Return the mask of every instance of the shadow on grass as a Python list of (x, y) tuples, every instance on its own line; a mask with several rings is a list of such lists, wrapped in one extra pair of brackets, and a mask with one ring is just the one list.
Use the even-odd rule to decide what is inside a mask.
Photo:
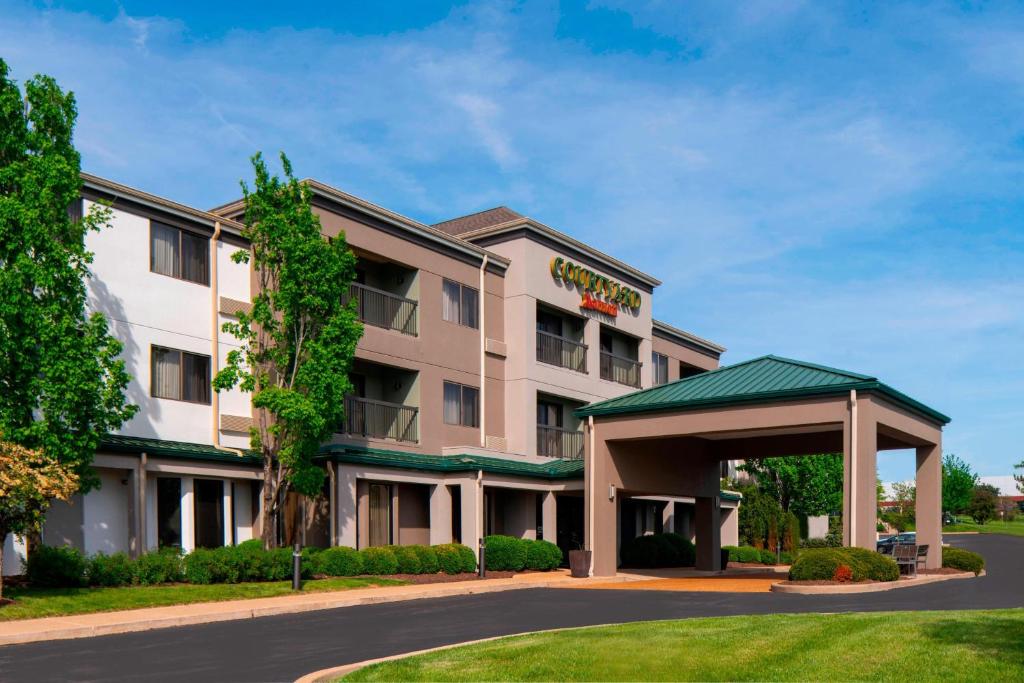
[(1018, 667), (1024, 666), (1024, 618), (990, 617), (986, 615), (975, 620), (943, 620), (924, 625), (922, 631), (925, 637), (944, 646), (964, 646), (975, 650), (980, 654), (994, 660)]

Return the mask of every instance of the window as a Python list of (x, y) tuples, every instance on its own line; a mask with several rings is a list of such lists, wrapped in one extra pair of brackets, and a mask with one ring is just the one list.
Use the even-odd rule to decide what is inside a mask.
[(390, 545), (392, 541), (391, 534), (391, 487), (386, 484), (369, 484), (369, 504), (368, 509), (369, 547)]
[(655, 386), (668, 383), (668, 356), (655, 352), (652, 355), (652, 360), (653, 366), (652, 370), (653, 374), (653, 383)]
[(479, 389), (450, 382), (444, 382), (444, 403), (443, 408), (445, 424), (460, 425), (470, 427), (479, 427)]
[(537, 405), (537, 424), (542, 426), (563, 427), (563, 413), (561, 405), (550, 401), (538, 400)]
[(224, 483), (220, 480), (194, 479), (194, 520), (195, 546), (201, 548), (216, 548), (224, 545), (224, 510), (223, 499)]
[(209, 285), (209, 258), (210, 242), (208, 238), (193, 234), (177, 228), (151, 221), (151, 272), (160, 274), (204, 285)]
[(159, 548), (172, 547), (181, 547), (181, 478), (166, 478), (162, 477), (157, 479), (157, 531)]
[(478, 320), (479, 298), (477, 290), (459, 283), (445, 279), (443, 283), (443, 320), (463, 325), (474, 329), (478, 327)]
[(151, 346), (151, 396), (158, 398), (165, 398), (205, 404), (209, 404), (211, 399), (210, 357), (157, 346)]

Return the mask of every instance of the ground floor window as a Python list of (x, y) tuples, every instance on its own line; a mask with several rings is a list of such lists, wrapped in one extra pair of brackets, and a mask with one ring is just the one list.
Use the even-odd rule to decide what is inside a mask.
[(390, 486), (386, 484), (369, 484), (369, 546), (380, 546), (392, 544), (391, 523), (392, 515)]
[(461, 486), (450, 486), (449, 489), (452, 500), (451, 511), (452, 509), (451, 520), (452, 527), (451, 532), (453, 542), (462, 543), (462, 509)]
[(158, 547), (181, 547), (181, 478), (166, 478), (162, 477), (157, 479), (157, 521)]
[(224, 545), (224, 523), (223, 482), (218, 480), (195, 479), (194, 487), (195, 546), (202, 548), (216, 548)]

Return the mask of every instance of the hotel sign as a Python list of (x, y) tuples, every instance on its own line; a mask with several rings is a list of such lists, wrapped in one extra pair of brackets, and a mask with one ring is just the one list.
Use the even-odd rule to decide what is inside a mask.
[(619, 307), (623, 306), (635, 310), (641, 306), (642, 300), (639, 292), (561, 257), (555, 256), (550, 263), (550, 269), (553, 277), (579, 289), (582, 293), (580, 308), (595, 310), (610, 316), (617, 316)]

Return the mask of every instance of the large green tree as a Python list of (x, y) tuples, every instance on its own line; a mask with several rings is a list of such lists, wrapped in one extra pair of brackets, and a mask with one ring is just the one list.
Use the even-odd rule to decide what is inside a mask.
[[(1016, 487), (1020, 493), (1024, 493), (1024, 473), (1020, 474), (1015, 474), (1014, 477), (1016, 481)], [(1024, 461), (1021, 461), (1014, 466), (1014, 468), (1020, 470), (1024, 471)]]
[(999, 498), (999, 493), (998, 489), (991, 485), (985, 484), (980, 484), (975, 486), (972, 492), (972, 498), (966, 512), (972, 517), (977, 524), (983, 525), (988, 521), (994, 518), (998, 510)]
[(64, 92), (51, 77), (37, 76), (26, 82), (24, 95), (9, 75), (7, 64), (0, 59), (0, 438), (38, 452), (71, 468), (85, 491), (98, 483), (90, 465), (101, 438), (133, 415), (137, 407), (127, 403), (124, 392), (130, 380), (120, 356), (122, 345), (109, 334), (106, 318), (98, 312), (88, 313), (86, 282), (93, 255), (85, 248), (85, 235), (109, 224), (110, 209), (93, 210), (79, 219), (68, 210), (81, 197), (80, 158), (71, 140), (77, 113), (73, 94)]
[(778, 501), (783, 510), (803, 516), (830, 514), (841, 509), (843, 488), (843, 454), (823, 454), (815, 456), (791, 456), (748, 461), (739, 468), (753, 475), (760, 491)]
[(955, 513), (961, 513), (967, 508), (971, 501), (973, 490), (978, 482), (978, 476), (965, 461), (953, 454), (947, 454), (943, 460), (942, 485), (942, 506), (944, 511)]
[(250, 248), (233, 254), (234, 261), (251, 263), (258, 281), (251, 314), (239, 313), (237, 323), (226, 323), (223, 329), (240, 341), (240, 349), (230, 352), (227, 363), (214, 380), (214, 388), (219, 391), (238, 386), (250, 393), (257, 415), (251, 446), (263, 456), (262, 536), (265, 547), (277, 545), (277, 521), (289, 490), (312, 497), (322, 492), (323, 471), (313, 460), (321, 443), (331, 436), (341, 422), (345, 395), (351, 390), (348, 374), (362, 327), (347, 295), (355, 274), (355, 259), (342, 234), (330, 239), (323, 238), (319, 220), (311, 208), (309, 188), (294, 177), (289, 159), (282, 153), (283, 180), (270, 173), (260, 153), (251, 158), (255, 174), (253, 189), (242, 183), (245, 206), (243, 235), (251, 242)]

